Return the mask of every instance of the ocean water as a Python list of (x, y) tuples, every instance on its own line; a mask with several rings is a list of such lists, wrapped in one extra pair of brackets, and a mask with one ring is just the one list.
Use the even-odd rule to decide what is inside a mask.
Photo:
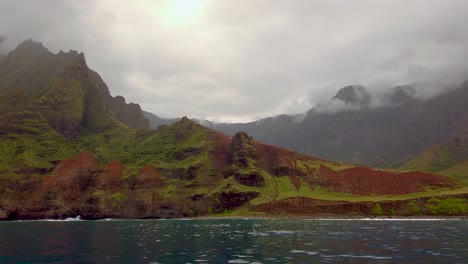
[(468, 220), (378, 220), (256, 219), (228, 219), (200, 220), (126, 220), (92, 221), (34, 221), (0, 222), (0, 263), (253, 263), (452, 263), (468, 263)]

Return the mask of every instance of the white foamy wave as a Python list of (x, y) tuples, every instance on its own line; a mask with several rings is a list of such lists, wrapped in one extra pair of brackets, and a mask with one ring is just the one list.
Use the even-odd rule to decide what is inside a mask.
[(37, 220), (39, 221), (43, 221), (60, 222), (77, 221), (82, 221), (82, 220), (80, 215), (79, 215), (75, 217), (69, 217), (65, 219), (51, 219)]
[(65, 221), (78, 221), (82, 220), (80, 215), (76, 216), (75, 218), (71, 217), (66, 218)]

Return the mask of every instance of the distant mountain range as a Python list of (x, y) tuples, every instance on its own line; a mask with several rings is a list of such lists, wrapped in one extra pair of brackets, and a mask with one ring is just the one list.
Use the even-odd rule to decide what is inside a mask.
[(180, 120), (180, 118), (161, 118), (151, 112), (143, 111), (143, 113), (144, 117), (148, 120), (149, 124), (149, 125), (152, 129), (156, 129), (161, 125), (166, 125), (174, 123)]
[(468, 125), (468, 81), (459, 87), (433, 98), (425, 100), (415, 98), (412, 86), (398, 86), (390, 89), (388, 93), (381, 97), (381, 105), (377, 107), (371, 106), (371, 97), (363, 86), (349, 86), (342, 88), (328, 104), (316, 106), (302, 115), (281, 115), (247, 123), (225, 124), (202, 122), (206, 126), (224, 133), (231, 135), (239, 131), (244, 131), (259, 141), (327, 159), (369, 166), (386, 167), (396, 167), (434, 145), (442, 143), (463, 133)]
[[(326, 105), (318, 105), (304, 114), (296, 115), (283, 115), (259, 120), (254, 122), (233, 124), (225, 123), (215, 123), (205, 120), (194, 120), (205, 126), (227, 134), (232, 135), (239, 131), (244, 131), (260, 141), (323, 158), (341, 162), (386, 168), (399, 168), (405, 170), (416, 170), (468, 179), (468, 145), (466, 141), (468, 124), (468, 82), (430, 99), (418, 99), (413, 85), (395, 86), (379, 97), (379, 105), (372, 105), (372, 97), (363, 86), (353, 85), (343, 87)], [(150, 119), (150, 126), (154, 128), (162, 124), (171, 124), (179, 119), (168, 119), (154, 118), (149, 112), (144, 115)]]
[[(258, 142), (244, 132), (237, 132), (231, 137), (200, 125), (185, 117), (177, 120), (164, 120), (150, 113), (143, 112), (137, 104), (127, 103), (122, 96), (113, 97), (101, 77), (87, 66), (84, 54), (73, 51), (52, 54), (40, 43), (28, 39), (0, 61), (0, 220), (51, 218), (63, 218), (80, 215), (85, 219), (114, 218), (159, 218), (216, 215), (276, 215), (281, 214), (328, 215), (332, 214), (362, 216), (377, 215), (413, 215), (422, 214), (445, 215), (463, 215), (468, 213), (466, 184), (459, 175), (452, 178), (427, 173), (376, 169), (331, 161)], [(428, 142), (432, 144), (443, 138), (457, 134), (456, 120), (462, 132), (465, 114), (458, 99), (466, 95), (465, 86), (451, 93), (425, 102), (414, 100), (396, 107), (372, 109), (368, 107), (369, 100), (363, 87), (350, 86), (339, 92), (335, 99), (352, 105), (353, 111), (327, 112), (312, 109), (300, 121), (288, 115), (249, 124), (213, 125), (228, 128), (259, 126), (254, 132), (273, 139), (288, 135), (296, 135), (307, 151), (319, 147), (323, 152), (345, 157), (351, 153), (362, 159), (371, 152), (388, 148), (388, 142), (379, 142), (383, 136), (372, 132), (385, 133), (398, 143), (392, 158), (424, 147)], [(433, 169), (427, 163), (415, 162), (407, 166)], [(452, 169), (465, 157), (457, 155), (448, 168)], [(465, 146), (464, 140), (454, 138), (455, 149)], [(362, 154), (353, 152), (358, 143), (362, 144)], [(419, 120), (426, 110), (430, 112), (425, 120)], [(149, 124), (159, 125), (156, 130), (149, 129)], [(421, 133), (422, 127), (435, 132)], [(413, 142), (419, 134), (422, 142)], [(408, 119), (403, 118), (398, 114), (406, 114)]]
[[(463, 135), (468, 127), (468, 81), (433, 98), (423, 100), (416, 98), (413, 85), (395, 86), (379, 98), (379, 105), (372, 105), (371, 96), (363, 86), (353, 85), (344, 87), (326, 104), (316, 106), (304, 114), (275, 116), (247, 123), (215, 123), (205, 120), (194, 120), (202, 125), (227, 134), (232, 135), (239, 131), (244, 131), (259, 141), (327, 159), (356, 164), (386, 168), (390, 167), (397, 168), (432, 147)], [(171, 124), (179, 119), (163, 119), (149, 113), (144, 114), (149, 119), (151, 128), (156, 128), (161, 124)]]

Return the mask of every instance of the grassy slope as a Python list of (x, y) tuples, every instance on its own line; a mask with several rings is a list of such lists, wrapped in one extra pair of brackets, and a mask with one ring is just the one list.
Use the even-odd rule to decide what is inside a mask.
[[(248, 205), (242, 206), (228, 214), (235, 215), (252, 214), (253, 212), (248, 209), (250, 205), (259, 205), (284, 199), (294, 197), (302, 197), (333, 201), (347, 201), (354, 202), (404, 200), (424, 197), (428, 198), (443, 195), (455, 195), (468, 193), (468, 188), (464, 187), (453, 189), (448, 188), (442, 189), (430, 189), (417, 193), (402, 195), (396, 195), (390, 196), (386, 195), (360, 196), (343, 193), (338, 193), (330, 191), (323, 187), (316, 185), (311, 185), (299, 178), (300, 186), (298, 189), (287, 175), (279, 177), (271, 175), (266, 170), (250, 167), (256, 162), (249, 162), (249, 167), (242, 170), (259, 170), (266, 183), (265, 187), (248, 186), (241, 184), (233, 177), (218, 180), (213, 182), (213, 178), (207, 177), (206, 171), (198, 176), (197, 179), (191, 182), (172, 180), (163, 192), (169, 197), (174, 195), (186, 197), (190, 197), (197, 194), (205, 194), (210, 197), (217, 197), (220, 193), (225, 192), (243, 193), (256, 192), (260, 194), (257, 197), (250, 201)], [(198, 157), (192, 157), (186, 160), (181, 163), (167, 158), (171, 156), (174, 151), (191, 147), (204, 147), (200, 144), (200, 140), (206, 138), (210, 132), (204, 129), (198, 128), (191, 137), (182, 142), (175, 141), (172, 136), (175, 132), (174, 127), (166, 127), (153, 136), (148, 138), (139, 145), (152, 149), (158, 149), (159, 158), (144, 161), (165, 167), (186, 167), (192, 164), (200, 162), (207, 164), (207, 168), (211, 167), (206, 152)], [(340, 164), (333, 162), (311, 159), (299, 160), (295, 162), (298, 168), (310, 170), (318, 170), (319, 167), (324, 165), (337, 171), (348, 168), (352, 168), (352, 165)]]
[(0, 131), (0, 153), (2, 157), (0, 161), (0, 171), (15, 171), (23, 169), (52, 169), (54, 166), (53, 162), (62, 160), (71, 156), (76, 153), (75, 147), (60, 134), (50, 127), (44, 118), (40, 114), (32, 112), (10, 113), (0, 117), (7, 125), (2, 126), (2, 131)]
[[(164, 188), (156, 191), (164, 198), (175, 200), (187, 200), (196, 195), (204, 195), (216, 200), (220, 193), (241, 193), (258, 192), (258, 196), (250, 201), (247, 206), (242, 206), (232, 212), (234, 214), (243, 214), (249, 211), (248, 207), (293, 197), (303, 197), (333, 201), (380, 201), (412, 199), (419, 197), (429, 197), (446, 194), (453, 195), (468, 192), (468, 188), (431, 190), (413, 194), (394, 196), (358, 196), (345, 193), (332, 192), (321, 186), (311, 184), (299, 177), (300, 185), (298, 189), (288, 176), (275, 176), (260, 168), (244, 168), (244, 170), (254, 169), (260, 172), (266, 183), (264, 187), (247, 186), (240, 183), (233, 177), (224, 177), (214, 171), (210, 153), (217, 144), (209, 139), (214, 132), (185, 119), (170, 126), (164, 126), (156, 131), (136, 131), (123, 127), (119, 127), (99, 133), (84, 132), (80, 138), (75, 140), (68, 140), (51, 128), (41, 115), (32, 113), (17, 114), (13, 119), (19, 121), (11, 123), (9, 133), (0, 134), (0, 152), (3, 158), (0, 164), (0, 171), (15, 181), (39, 181), (41, 169), (50, 170), (56, 165), (55, 161), (69, 158), (85, 150), (94, 152), (103, 166), (115, 159), (125, 165), (125, 178), (132, 178), (139, 169), (146, 165), (152, 165), (163, 170), (166, 181)], [(302, 159), (295, 162), (297, 167), (313, 171), (324, 165), (335, 170), (341, 170), (352, 166), (314, 159)], [(186, 171), (192, 167), (196, 168), (196, 177), (192, 179), (182, 179), (173, 175), (173, 170), (182, 169)], [(175, 158), (175, 153), (196, 150), (196, 154)], [(110, 197), (125, 197), (130, 192), (125, 189), (114, 193)], [(37, 172), (35, 177), (26, 178), (22, 176), (26, 170)], [(254, 160), (248, 164), (255, 164)]]
[(421, 171), (448, 176), (464, 181), (468, 181), (468, 132), (444, 144), (437, 145), (419, 155), (415, 158), (409, 161), (400, 168), (402, 170), (406, 170)]

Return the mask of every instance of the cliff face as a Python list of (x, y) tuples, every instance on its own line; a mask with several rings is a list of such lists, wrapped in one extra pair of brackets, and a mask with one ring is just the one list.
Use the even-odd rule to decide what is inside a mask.
[[(123, 97), (112, 97), (109, 92), (108, 87), (97, 73), (89, 69), (85, 62), (84, 55), (72, 50), (66, 53), (61, 51), (57, 54), (52, 54), (42, 44), (28, 39), (6, 56), (0, 63), (0, 113), (29, 110), (43, 113), (55, 128), (62, 126), (59, 130), (70, 136), (75, 137), (80, 123), (95, 130), (98, 126), (112, 126), (106, 115), (132, 128), (149, 128), (149, 122), (144, 117), (139, 105), (131, 103), (127, 104)], [(83, 106), (73, 105), (75, 96), (82, 101)], [(85, 115), (80, 118), (76, 115)]]
[(112, 112), (119, 121), (127, 125), (132, 128), (150, 128), (149, 120), (145, 117), (141, 108), (138, 104), (132, 103), (126, 103), (124, 96), (118, 96), (112, 97), (107, 86), (100, 76), (95, 71), (89, 70), (88, 73), (91, 81), (98, 89), (99, 93), (105, 104), (108, 108), (110, 112)]

